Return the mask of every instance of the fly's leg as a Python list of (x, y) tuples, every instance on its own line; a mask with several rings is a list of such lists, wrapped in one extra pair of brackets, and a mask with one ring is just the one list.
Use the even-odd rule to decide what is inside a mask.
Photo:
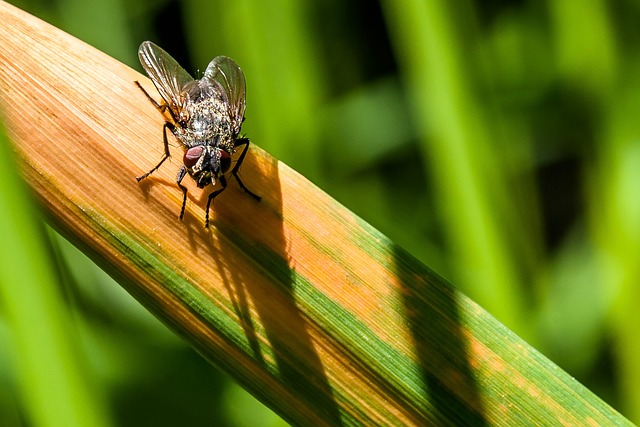
[(222, 187), (222, 188), (219, 189), (209, 194), (207, 205), (206, 207), (205, 224), (205, 228), (209, 228), (209, 210), (214, 198), (216, 197), (225, 190), (227, 186), (227, 182), (223, 174), (219, 177), (219, 181)]
[[(167, 136), (167, 127), (173, 134), (175, 130), (175, 126), (172, 122), (165, 121), (163, 128), (164, 155), (160, 162), (152, 169), (147, 173), (137, 177), (136, 178), (138, 182), (145, 178), (158, 169), (170, 156), (168, 141)], [(159, 104), (156, 100), (152, 98), (149, 94), (142, 86), (137, 80), (135, 83), (138, 87), (144, 94), (151, 103), (163, 114), (168, 109), (171, 116), (175, 123), (177, 123), (173, 110), (170, 109), (166, 103)]]
[(159, 163), (152, 169), (148, 172), (140, 176), (136, 177), (138, 182), (145, 178), (155, 171), (170, 157), (169, 146), (167, 136), (167, 129), (173, 132), (175, 128), (175, 126), (169, 122), (165, 122), (163, 129), (163, 134), (164, 150), (165, 152), (163, 157)]
[(182, 190), (183, 194), (183, 201), (180, 214), (179, 219), (182, 220), (184, 215), (186, 205), (187, 195), (187, 188), (183, 185), (181, 183), (185, 176), (186, 176), (187, 170), (185, 166), (183, 164), (179, 170), (177, 176), (176, 182), (180, 189)]
[(164, 113), (165, 109), (168, 108), (166, 104), (161, 105), (157, 103), (157, 101), (149, 95), (149, 94), (142, 86), (138, 81), (134, 81), (134, 82), (138, 87), (145, 95), (150, 102), (162, 113)]
[[(231, 171), (231, 173), (237, 181), (241, 188), (248, 194), (258, 201), (262, 198), (249, 190), (243, 183), (238, 175), (238, 171), (243, 162), (248, 150), (249, 142), (250, 142), (248, 138), (241, 138), (236, 141), (234, 146), (237, 147), (244, 145), (242, 152), (237, 161), (234, 167)], [(212, 192), (209, 196), (206, 208), (205, 223), (205, 228), (209, 228), (209, 215), (210, 207), (214, 199), (226, 189), (227, 183), (225, 176), (221, 174), (218, 178), (222, 188)]]
[(242, 152), (237, 161), (234, 167), (231, 172), (233, 176), (237, 181), (241, 188), (248, 194), (258, 201), (262, 198), (248, 189), (241, 180), (238, 174), (238, 171), (243, 162), (248, 150), (249, 144), (250, 142), (248, 138), (238, 138), (235, 143), (235, 147), (240, 147), (238, 146), (244, 145)]
[(138, 81), (133, 82), (138, 86), (138, 87), (145, 95), (150, 102), (163, 114), (168, 109), (172, 119), (173, 119), (174, 123), (178, 123), (178, 121), (174, 114), (174, 111), (170, 108), (167, 107), (169, 106), (165, 103), (160, 104), (153, 98), (149, 95), (149, 94), (142, 86)]

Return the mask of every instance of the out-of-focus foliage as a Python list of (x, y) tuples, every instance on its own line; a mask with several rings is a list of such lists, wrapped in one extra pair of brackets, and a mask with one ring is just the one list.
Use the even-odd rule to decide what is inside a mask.
[[(640, 420), (640, 337), (637, 333), (640, 296), (640, 127), (635, 120), (640, 105), (640, 4), (622, 0), (581, 2), (508, 0), (310, 1), (285, 0), (191, 1), (151, 0), (125, 3), (121, 0), (16, 1), (12, 2), (140, 70), (134, 54), (140, 42), (149, 39), (160, 45), (196, 76), (216, 54), (233, 57), (246, 72), (248, 96), (244, 131), (255, 143), (302, 173), (457, 286), (636, 423)], [(209, 386), (220, 375), (169, 334), (79, 254), (54, 237), (64, 287), (95, 376), (104, 383), (118, 424), (189, 425), (224, 423), (234, 425), (271, 425), (280, 422), (258, 404), (251, 404), (221, 377), (219, 390)], [(16, 425), (19, 413), (5, 388), (0, 388), (0, 425)], [(10, 372), (0, 368), (0, 384), (7, 384)], [(8, 334), (0, 322), (0, 341)], [(0, 345), (0, 359), (7, 356)]]

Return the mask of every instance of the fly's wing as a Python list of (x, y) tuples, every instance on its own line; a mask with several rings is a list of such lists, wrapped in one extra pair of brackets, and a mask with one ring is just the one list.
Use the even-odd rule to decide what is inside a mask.
[(182, 104), (181, 95), (185, 86), (195, 80), (165, 51), (150, 41), (145, 41), (140, 46), (138, 52), (139, 60), (160, 94), (176, 116), (179, 116), (181, 105)]
[(246, 85), (244, 75), (240, 67), (231, 59), (225, 56), (218, 56), (211, 61), (206, 70), (201, 80), (214, 87), (217, 92), (227, 104), (229, 108), (229, 113), (233, 129), (235, 134), (239, 133), (244, 118), (246, 94)]

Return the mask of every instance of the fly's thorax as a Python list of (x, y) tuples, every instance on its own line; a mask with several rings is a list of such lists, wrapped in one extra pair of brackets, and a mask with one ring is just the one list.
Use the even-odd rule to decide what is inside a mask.
[(217, 177), (225, 173), (230, 169), (232, 151), (231, 153), (217, 147), (204, 145), (198, 145), (188, 148), (185, 152), (183, 158), (183, 162), (188, 172), (196, 182), (201, 189), (209, 184), (214, 184)]
[(183, 120), (175, 133), (178, 139), (188, 148), (200, 145), (211, 146), (220, 146), (228, 151), (233, 148), (236, 135), (228, 113), (228, 106), (218, 97), (213, 96), (206, 98), (187, 102), (181, 116)]

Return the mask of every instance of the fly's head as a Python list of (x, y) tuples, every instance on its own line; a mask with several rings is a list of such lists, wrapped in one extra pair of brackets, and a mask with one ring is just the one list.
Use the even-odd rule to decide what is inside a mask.
[(198, 188), (203, 188), (210, 184), (215, 184), (216, 178), (225, 173), (230, 169), (231, 163), (231, 157), (230, 153), (217, 147), (204, 145), (197, 145), (187, 149), (183, 157), (183, 162), (189, 174), (196, 181)]

